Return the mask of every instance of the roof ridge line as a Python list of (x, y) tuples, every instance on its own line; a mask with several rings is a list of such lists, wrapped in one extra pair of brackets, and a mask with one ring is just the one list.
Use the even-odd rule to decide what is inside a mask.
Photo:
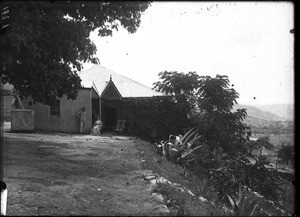
[[(94, 84), (98, 90), (99, 94), (102, 93), (110, 80), (110, 75), (112, 76), (112, 80), (122, 95), (124, 97), (135, 96), (142, 96), (142, 95), (146, 97), (160, 95), (164, 95), (163, 93), (152, 88), (135, 80), (106, 67), (102, 65), (98, 65), (94, 64), (93, 66), (89, 68), (84, 70), (78, 75), (82, 78), (82, 82), (84, 82), (84, 85), (88, 85), (86, 84), (92, 85)], [(131, 88), (133, 88), (137, 89), (139, 93), (134, 93), (133, 89)]]

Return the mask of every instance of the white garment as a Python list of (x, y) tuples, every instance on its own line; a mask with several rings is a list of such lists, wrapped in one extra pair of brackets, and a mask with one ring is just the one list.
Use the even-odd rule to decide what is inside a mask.
[(91, 135), (97, 136), (101, 135), (102, 123), (102, 121), (100, 120), (96, 120), (95, 123), (94, 127), (92, 128)]
[(96, 125), (92, 128), (91, 135), (97, 136), (100, 136), (101, 134), (100, 129), (98, 125)]

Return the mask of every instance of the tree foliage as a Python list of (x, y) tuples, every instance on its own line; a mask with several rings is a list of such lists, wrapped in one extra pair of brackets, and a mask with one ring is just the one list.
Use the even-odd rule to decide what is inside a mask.
[(294, 147), (289, 145), (290, 146), (283, 146), (278, 150), (278, 154), (279, 158), (280, 158), (285, 161), (288, 162), (289, 160), (293, 162), (294, 162)]
[(234, 158), (239, 152), (245, 153), (245, 148), (244, 144), (247, 138), (246, 131), (248, 129), (242, 121), (247, 116), (246, 109), (239, 109), (235, 112), (232, 112), (232, 108), (238, 97), (238, 93), (233, 88), (229, 88), (229, 80), (227, 76), (217, 75), (214, 79), (209, 76), (201, 76), (200, 79), (199, 88), (197, 94), (197, 103), (199, 111), (193, 118), (194, 122), (199, 130), (200, 134), (204, 136), (212, 150), (216, 148), (220, 148)]
[(200, 76), (195, 72), (188, 72), (187, 74), (174, 71), (169, 72), (167, 71), (163, 71), (158, 74), (160, 77), (160, 81), (154, 83), (154, 89), (165, 93), (173, 98), (173, 101), (180, 105), (183, 110), (188, 114), (192, 111), (191, 110), (195, 104), (196, 99), (195, 96), (196, 92), (198, 88), (199, 80)]
[(48, 1), (3, 1), (0, 8), (1, 12), (0, 69), (3, 76), (3, 83), (9, 82), (19, 93), (21, 97), (26, 97), (31, 96), (34, 100), (47, 104), (51, 104), (56, 98), (65, 95), (71, 99), (75, 99), (81, 86), (81, 80), (77, 74), (82, 68), (83, 62), (99, 63), (99, 60), (94, 56), (96, 52), (96, 47), (89, 37), (91, 31), (98, 30), (98, 36), (105, 36), (112, 35), (113, 30), (117, 30), (122, 25), (129, 33), (134, 33), (140, 25), (141, 19), (141, 15), (149, 6), (150, 2), (80, 2), (61, 1), (56, 2)]
[(201, 76), (200, 79), (198, 94), (199, 95), (198, 102), (200, 108), (209, 113), (211, 113), (215, 111), (226, 112), (230, 111), (235, 103), (237, 103), (236, 99), (238, 98), (238, 94), (233, 88), (229, 88), (229, 80), (227, 76), (225, 75), (218, 75), (214, 78), (209, 77), (211, 76)]

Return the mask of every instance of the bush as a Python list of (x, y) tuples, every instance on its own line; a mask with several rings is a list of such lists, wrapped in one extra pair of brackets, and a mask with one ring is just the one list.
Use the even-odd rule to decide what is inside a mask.
[(259, 202), (257, 198), (249, 193), (249, 190), (244, 186), (239, 188), (239, 193), (237, 198), (235, 199), (232, 197), (228, 195), (227, 195), (232, 207), (233, 212), (234, 216), (252, 216), (254, 215)]
[(149, 141), (156, 141), (161, 140), (168, 137), (171, 133), (182, 134), (182, 130), (188, 126), (188, 120), (187, 116), (179, 106), (170, 99), (166, 97), (162, 98), (156, 98), (144, 100), (135, 101), (134, 107), (132, 104), (128, 106), (129, 110), (130, 110), (129, 117), (127, 121), (126, 133), (136, 136)]

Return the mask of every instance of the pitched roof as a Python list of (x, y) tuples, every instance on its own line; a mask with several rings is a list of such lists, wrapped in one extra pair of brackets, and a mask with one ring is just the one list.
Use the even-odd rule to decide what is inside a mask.
[(122, 97), (112, 80), (110, 80), (108, 84), (106, 86), (104, 90), (101, 95), (101, 97), (119, 98), (121, 98)]
[(82, 80), (81, 82), (84, 87), (94, 87), (98, 92), (100, 96), (104, 91), (111, 78), (116, 87), (120, 93), (122, 97), (144, 97), (161, 96), (165, 94), (154, 90), (147, 86), (137, 82), (125, 76), (119, 74), (115, 72), (100, 65), (95, 65), (90, 68), (77, 73)]

